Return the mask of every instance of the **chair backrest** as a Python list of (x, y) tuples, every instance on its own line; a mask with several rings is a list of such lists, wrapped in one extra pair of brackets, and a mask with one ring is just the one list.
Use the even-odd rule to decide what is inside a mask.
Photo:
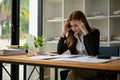
[(106, 55), (115, 56), (119, 56), (119, 46), (100, 46), (99, 51), (101, 56), (102, 55)]

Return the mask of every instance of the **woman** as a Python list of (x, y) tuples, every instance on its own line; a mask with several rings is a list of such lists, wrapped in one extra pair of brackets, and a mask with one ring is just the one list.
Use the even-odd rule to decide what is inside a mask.
[[(57, 49), (58, 53), (58, 54), (62, 54), (63, 53), (67, 50), (69, 49), (72, 55), (73, 54), (77, 54), (92, 55), (94, 56), (99, 54), (99, 46), (100, 38), (99, 40), (100, 34), (100, 33), (98, 29), (93, 28), (92, 29), (89, 25), (84, 14), (82, 13), (84, 12), (79, 11), (75, 11), (71, 13), (66, 22), (63, 30), (61, 34), (61, 37), (59, 41)], [(66, 35), (67, 34), (69, 35)]]
[[(100, 34), (99, 30), (94, 28), (90, 27), (83, 12), (79, 11), (75, 11), (71, 13), (68, 18), (66, 22), (63, 30), (61, 34), (61, 37), (58, 43), (57, 50), (58, 54), (61, 54), (68, 50), (69, 50), (71, 54), (86, 55), (88, 55), (95, 56), (99, 54), (99, 50)], [(94, 80), (92, 79), (98, 76), (96, 72), (94, 72), (86, 70), (70, 70), (67, 77), (67, 80)]]

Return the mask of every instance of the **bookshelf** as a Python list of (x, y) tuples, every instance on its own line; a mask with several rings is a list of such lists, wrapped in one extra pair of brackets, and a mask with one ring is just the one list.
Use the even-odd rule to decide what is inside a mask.
[[(43, 5), (44, 3), (43, 10), (44, 15), (43, 24), (43, 35), (46, 41), (46, 46), (53, 45), (55, 45), (48, 48), (48, 47), (45, 49), (51, 49), (56, 50), (57, 43), (58, 41), (54, 38), (59, 38), (60, 35), (65, 21), (70, 13), (76, 10), (80, 10), (84, 12), (91, 27), (94, 27), (99, 29), (100, 31), (100, 40), (101, 38), (100, 45), (103, 46), (120, 45), (120, 26), (119, 28), (120, 22), (120, 4), (119, 6), (120, 0), (115, 0), (117, 1), (111, 0), (78, 0), (44, 0)], [(116, 36), (117, 34), (117, 38)]]

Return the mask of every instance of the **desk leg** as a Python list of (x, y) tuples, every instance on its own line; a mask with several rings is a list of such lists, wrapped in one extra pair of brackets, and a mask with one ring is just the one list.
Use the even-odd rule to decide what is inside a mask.
[(58, 80), (58, 68), (55, 68), (55, 80)]
[(23, 80), (26, 80), (26, 73), (27, 75), (26, 71), (27, 67), (26, 65), (23, 65), (24, 72), (23, 75)]
[(13, 64), (11, 64), (11, 80), (19, 80), (19, 65)]
[(40, 65), (40, 80), (44, 80), (44, 67), (41, 67)]
[(2, 63), (0, 63), (0, 80), (2, 80)]

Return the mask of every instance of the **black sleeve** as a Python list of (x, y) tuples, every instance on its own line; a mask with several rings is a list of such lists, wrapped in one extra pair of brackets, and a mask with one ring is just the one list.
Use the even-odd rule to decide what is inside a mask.
[(62, 38), (62, 36), (58, 42), (57, 47), (57, 53), (60, 54), (64, 53), (67, 49), (68, 51), (68, 47), (66, 43), (65, 44), (66, 37)]
[(94, 56), (99, 54), (99, 49), (100, 37), (100, 33), (98, 29), (97, 29), (94, 31), (89, 33), (88, 35), (84, 36), (84, 41), (86, 49), (88, 53), (88, 55), (93, 55)]

